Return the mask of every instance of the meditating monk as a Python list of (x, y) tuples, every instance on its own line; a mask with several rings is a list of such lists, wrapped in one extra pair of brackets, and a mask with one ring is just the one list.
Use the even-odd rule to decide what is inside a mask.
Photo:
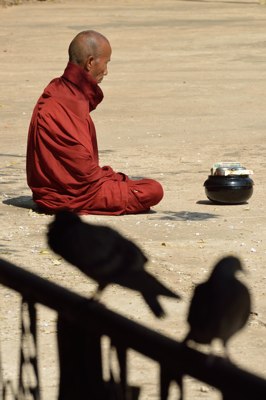
[(27, 152), (27, 182), (32, 191), (34, 201), (42, 211), (49, 213), (55, 213), (61, 210), (67, 210), (80, 214), (100, 214), (115, 215), (141, 213), (147, 211), (153, 206), (160, 202), (163, 196), (163, 190), (160, 183), (152, 179), (146, 179), (133, 180), (123, 173), (116, 172), (109, 166), (100, 167), (99, 163), (97, 141), (95, 127), (90, 114), (103, 99), (103, 93), (99, 85), (108, 72), (107, 65), (111, 58), (112, 49), (108, 40), (101, 34), (91, 30), (79, 33), (71, 42), (69, 48), (69, 61), (62, 76), (51, 81), (49, 85), (45, 88), (34, 109), (29, 129)]

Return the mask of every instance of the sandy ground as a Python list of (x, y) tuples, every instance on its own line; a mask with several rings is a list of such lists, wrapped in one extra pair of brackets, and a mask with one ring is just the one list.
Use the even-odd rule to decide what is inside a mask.
[[(80, 30), (91, 28), (100, 31), (109, 38), (114, 50), (108, 76), (102, 84), (105, 100), (93, 114), (97, 130), (102, 165), (109, 165), (132, 176), (147, 176), (160, 180), (165, 190), (165, 199), (149, 214), (117, 217), (103, 216), (88, 216), (83, 219), (98, 224), (108, 224), (139, 244), (149, 257), (148, 270), (183, 296), (183, 301), (162, 300), (168, 315), (163, 321), (156, 320), (138, 294), (110, 285), (101, 299), (108, 307), (171, 337), (181, 341), (187, 330), (186, 313), (194, 285), (205, 279), (216, 261), (224, 255), (233, 254), (240, 257), (248, 273), (244, 279), (252, 293), (254, 313), (247, 327), (230, 341), (231, 359), (244, 368), (266, 377), (266, 341), (265, 260), (266, 256), (265, 199), (265, 132), (266, 124), (265, 103), (266, 81), (266, 8), (254, 1), (236, 1), (118, 0), (96, 1), (57, 1), (35, 2), (0, 9), (1, 26), (0, 39), (0, 82), (1, 192), (0, 215), (1, 220), (0, 251), (2, 257), (39, 275), (89, 297), (96, 285), (48, 250), (45, 233), (52, 217), (31, 211), (31, 194), (25, 179), (25, 153), (28, 127), (33, 107), (44, 86), (54, 77), (61, 75), (67, 61), (67, 48), (70, 41)], [(203, 185), (212, 164), (217, 161), (238, 161), (254, 172), (254, 194), (247, 204), (232, 206), (218, 206), (206, 201)], [(40, 369), (43, 399), (56, 399), (58, 374), (55, 341), (55, 313), (39, 305), (39, 339)], [(5, 378), (15, 378), (18, 355), (18, 295), (1, 286), (1, 322), (0, 335)], [(131, 381), (143, 385), (141, 400), (158, 399), (157, 366), (137, 355), (131, 354)], [(219, 393), (199, 382), (188, 379), (187, 384), (187, 399), (220, 399)]]

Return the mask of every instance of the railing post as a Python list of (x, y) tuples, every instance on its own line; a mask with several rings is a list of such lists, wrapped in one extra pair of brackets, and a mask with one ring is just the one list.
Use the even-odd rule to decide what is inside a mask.
[(76, 324), (67, 320), (59, 315), (57, 323), (57, 331), (60, 371), (59, 400), (81, 400), (92, 399), (99, 400), (108, 399), (103, 379), (102, 368), (101, 341), (100, 336), (94, 333), (90, 334), (88, 331)]
[(20, 355), (19, 380), (18, 389), (18, 398), (27, 399), (40, 400), (40, 389), (38, 368), (37, 331), (36, 323), (37, 319), (36, 310), (34, 302), (28, 302), (24, 299), (22, 299), (21, 306), (21, 332)]

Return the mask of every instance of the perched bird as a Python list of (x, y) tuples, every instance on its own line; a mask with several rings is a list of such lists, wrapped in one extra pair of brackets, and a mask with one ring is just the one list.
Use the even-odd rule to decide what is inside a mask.
[(245, 285), (236, 278), (236, 272), (243, 271), (242, 265), (238, 258), (232, 256), (228, 256), (220, 260), (215, 266), (208, 280), (196, 286), (191, 302), (188, 314), (187, 320), (190, 326), (190, 329), (184, 341), (192, 340), (202, 344), (211, 344), (213, 339), (219, 339), (222, 341), (226, 355), (228, 356), (227, 349), (228, 340), (237, 332), (244, 327), (249, 317), (251, 310), (251, 300), (249, 291)]
[(47, 235), (49, 245), (53, 251), (78, 268), (85, 274), (94, 280), (99, 284), (98, 288), (98, 292), (102, 291), (108, 284), (114, 283), (140, 292), (146, 302), (150, 308), (157, 317), (163, 317), (165, 314), (157, 298), (159, 295), (180, 299), (179, 295), (173, 292), (166, 287), (144, 269), (144, 265), (148, 260), (139, 247), (110, 227), (94, 225), (83, 222), (79, 216), (73, 213), (66, 211), (61, 211), (55, 215), (54, 221), (49, 224)]

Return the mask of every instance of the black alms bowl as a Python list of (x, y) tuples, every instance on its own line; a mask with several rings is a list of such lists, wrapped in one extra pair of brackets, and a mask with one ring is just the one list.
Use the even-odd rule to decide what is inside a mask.
[(223, 204), (239, 204), (244, 203), (252, 196), (253, 192), (253, 187), (254, 183), (252, 179), (247, 175), (229, 175), (225, 176), (213, 175), (209, 175), (207, 180), (204, 183), (205, 191), (207, 198), (213, 202)]

